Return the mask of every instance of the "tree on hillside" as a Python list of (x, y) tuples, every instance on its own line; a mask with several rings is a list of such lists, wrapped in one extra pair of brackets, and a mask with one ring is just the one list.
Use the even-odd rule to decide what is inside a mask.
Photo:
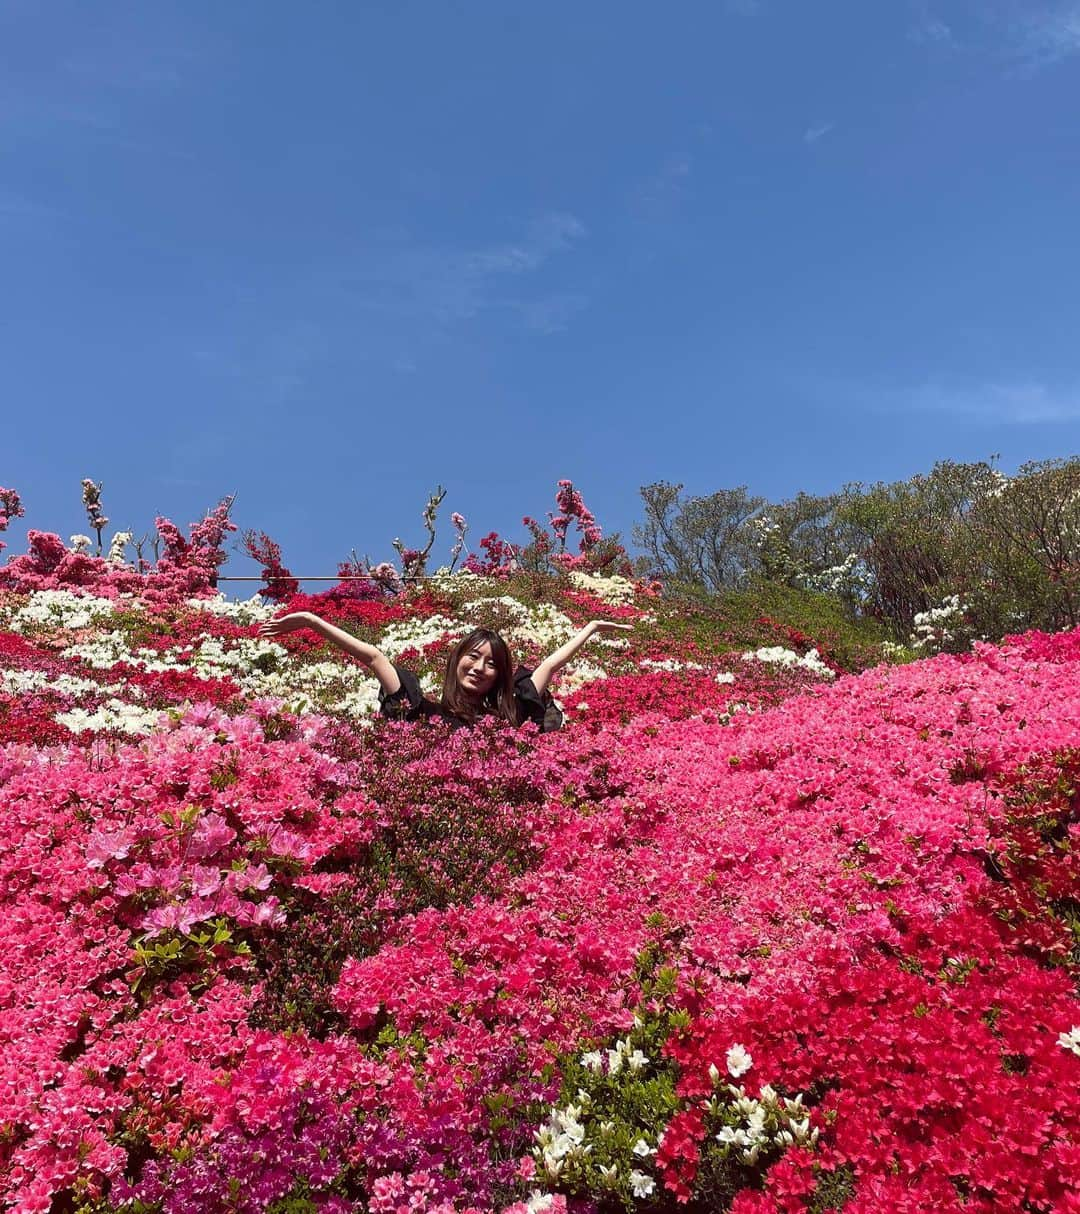
[(831, 585), (838, 582), (836, 575), (841, 568), (858, 560), (861, 532), (837, 514), (838, 494), (816, 495), (801, 492), (788, 501), (768, 505), (759, 515), (755, 525), (759, 533), (758, 575), (766, 581), (781, 582), (793, 587), (820, 588), (818, 584), (824, 580)]
[(756, 537), (748, 525), (766, 503), (766, 499), (749, 494), (746, 486), (721, 490), (706, 496), (683, 497), (683, 486), (661, 481), (644, 486), (640, 489), (645, 511), (645, 521), (633, 528), (633, 539), (647, 554), (639, 564), (639, 573), (686, 586), (697, 586), (713, 592), (744, 585), (757, 568)]
[(996, 485), (985, 494), (970, 518), (975, 545), (983, 556), (975, 573), (984, 573), (981, 583), (974, 580), (972, 597), (987, 630), (996, 634), (1029, 626), (1053, 630), (1080, 625), (1080, 459), (1074, 458), (1034, 462), (1023, 465), (1012, 479), (1000, 477)]
[(971, 571), (974, 564), (968, 520), (972, 512), (1001, 480), (991, 464), (985, 462), (962, 464), (942, 460), (928, 474), (889, 484), (848, 484), (838, 498), (836, 520), (847, 527), (870, 574), (865, 609), (892, 624), (902, 635), (911, 632), (916, 616), (936, 606), (951, 594), (964, 592), (962, 571)]

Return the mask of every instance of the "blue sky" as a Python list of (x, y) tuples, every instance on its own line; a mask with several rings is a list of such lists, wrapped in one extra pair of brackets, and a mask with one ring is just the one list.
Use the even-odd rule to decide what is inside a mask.
[(225, 493), (237, 492), (236, 521), (274, 534), (295, 571), (328, 573), (351, 548), (385, 559), (394, 534), (414, 543), (427, 491), (441, 482), (478, 537), (492, 528), (520, 538), (520, 515), (548, 510), (558, 478), (573, 477), (604, 525), (627, 532), (640, 516), (638, 486), (666, 478), (697, 494), (745, 483), (771, 498), (924, 472), (937, 460), (1001, 457), (1003, 468), (1080, 449), (1080, 127), (1080, 0), (711, 0), (707, 3), (310, 2), (54, 3), (0, 0), (0, 393), (4, 417), (0, 483), (21, 490), (30, 526), (67, 534), (87, 529), (77, 493), (83, 475), (102, 481), (112, 523), (144, 530), (158, 511), (186, 524)]

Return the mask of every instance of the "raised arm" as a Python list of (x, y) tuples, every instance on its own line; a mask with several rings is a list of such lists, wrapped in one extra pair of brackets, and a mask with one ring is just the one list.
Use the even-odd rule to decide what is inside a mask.
[(616, 631), (631, 631), (631, 625), (611, 621), (593, 620), (568, 641), (544, 660), (532, 673), (532, 680), (538, 692), (542, 695), (546, 689), (553, 674), (566, 665), (584, 644), (594, 635), (599, 632)]
[(393, 664), (378, 648), (359, 639), (308, 611), (289, 614), (262, 624), (259, 629), (259, 636), (271, 638), (308, 628), (359, 660), (370, 669), (387, 695), (392, 695), (400, 689), (401, 683)]

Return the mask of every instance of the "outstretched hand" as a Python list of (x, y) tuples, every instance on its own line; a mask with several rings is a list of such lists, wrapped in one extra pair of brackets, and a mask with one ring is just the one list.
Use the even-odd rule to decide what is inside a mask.
[(309, 626), (310, 620), (308, 613), (299, 612), (288, 614), (273, 620), (262, 623), (258, 630), (258, 637), (272, 638), (285, 635)]
[(624, 632), (632, 630), (632, 626), (625, 623), (606, 620), (592, 620), (559, 648), (542, 661), (532, 673), (532, 681), (537, 691), (542, 695), (546, 689), (552, 675), (565, 666), (590, 638), (598, 633), (619, 631)]
[(609, 631), (632, 631), (634, 627), (630, 624), (606, 620), (593, 620), (590, 625), (594, 631), (600, 632)]

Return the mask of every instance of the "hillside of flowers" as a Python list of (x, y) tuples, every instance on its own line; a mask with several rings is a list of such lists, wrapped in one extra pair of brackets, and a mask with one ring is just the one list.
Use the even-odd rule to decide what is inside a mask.
[[(4, 1209), (57, 1214), (422, 1214), (901, 1211), (1080, 1212), (1080, 633), (1030, 634), (898, 666), (836, 634), (811, 635), (791, 619), (670, 597), (611, 562), (579, 497), (562, 487), (550, 530), (535, 529), (561, 559), (531, 570), (494, 536), (462, 569), (408, 581), (422, 553), (315, 594), (302, 594), (263, 535), (269, 594), (236, 600), (214, 588), (231, 522), (224, 505), (187, 532), (161, 519), (156, 560), (128, 559), (123, 532), (104, 553), (36, 531), (0, 569), (0, 1195)], [(478, 624), (497, 628), (530, 666), (595, 618), (628, 622), (631, 632), (593, 641), (552, 684), (566, 724), (554, 734), (487, 721), (467, 730), (381, 720), (371, 674), (309, 631), (265, 640), (260, 623), (299, 609), (314, 612), (416, 670), (434, 695), (451, 645)], [(0, 531), (23, 513), (17, 494), (0, 489)], [(578, 552), (566, 555), (571, 522), (583, 533)]]

